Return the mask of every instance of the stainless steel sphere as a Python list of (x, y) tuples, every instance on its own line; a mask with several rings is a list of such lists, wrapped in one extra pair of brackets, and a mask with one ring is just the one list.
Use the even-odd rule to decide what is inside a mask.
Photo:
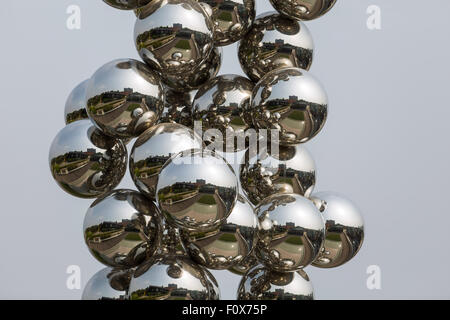
[(209, 80), (217, 75), (221, 67), (223, 50), (219, 47), (214, 47), (212, 51), (206, 59), (206, 60), (196, 67), (179, 74), (160, 73), (161, 81), (167, 86), (178, 92), (183, 92), (197, 90)]
[(255, 87), (253, 92), (251, 112), (255, 126), (261, 129), (273, 129), (279, 131), (279, 141), (281, 145), (294, 145), (308, 141), (314, 137), (323, 127), (327, 119), (328, 101), (327, 95), (321, 84), (310, 73), (298, 68), (286, 68), (277, 70), (271, 72), (261, 79)]
[(250, 204), (243, 198), (239, 196), (235, 206), (229, 216), (220, 227), (209, 232), (183, 232), (182, 235), (184, 243), (188, 253), (194, 261), (210, 269), (221, 270), (230, 268), (242, 262), (250, 253), (253, 249), (256, 240), (258, 228), (258, 220)]
[(156, 256), (137, 268), (130, 282), (129, 294), (130, 300), (218, 300), (220, 296), (218, 290), (217, 280), (204, 268), (196, 264), (186, 255), (176, 255), (170, 254)]
[(75, 87), (68, 97), (66, 101), (64, 115), (66, 125), (67, 124), (79, 120), (84, 119), (88, 119), (86, 107), (86, 90), (88, 85), (89, 79), (87, 79)]
[(266, 74), (270, 71), (286, 67), (296, 67), (309, 70), (313, 59), (314, 43), (311, 35), (306, 25), (299, 21), (293, 20), (277, 13), (269, 12), (257, 17), (252, 27), (239, 44), (238, 53), (241, 66), (243, 70), (252, 81), (257, 82)]
[(337, 0), (269, 0), (275, 9), (284, 15), (294, 19), (303, 20), (310, 20), (315, 19), (323, 15), (329, 11), (335, 4)]
[[(252, 93), (254, 85), (251, 81), (244, 77), (230, 74), (231, 75), (222, 75), (212, 79), (198, 90), (193, 101), (192, 113), (194, 121), (201, 121), (203, 131), (214, 129), (219, 130), (222, 136), (222, 140), (225, 146), (230, 146), (230, 150), (236, 150), (235, 137), (240, 135), (242, 136), (252, 123), (250, 118), (244, 118), (250, 108)], [(214, 142), (210, 140), (207, 142)]]
[(319, 192), (313, 194), (311, 198), (322, 213), (326, 226), (326, 237), (321, 251), (318, 257), (313, 263), (314, 266), (322, 268), (331, 268), (340, 266), (351, 260), (359, 251), (363, 243), (364, 237), (364, 222), (360, 211), (351, 201), (340, 195), (333, 192)]
[(201, 149), (203, 146), (202, 139), (191, 129), (179, 124), (171, 123), (162, 123), (151, 128), (144, 132), (136, 141), (132, 149), (130, 157), (130, 174), (138, 189), (144, 194), (151, 199), (155, 199), (156, 193), (156, 187), (160, 170), (169, 158), (183, 151), (193, 149)]
[(182, 152), (168, 160), (161, 170), (157, 184), (156, 196), (159, 207), (167, 219), (168, 223), (185, 231), (204, 232), (210, 231), (216, 228), (226, 221), (237, 201), (238, 189), (238, 180), (229, 164), (221, 157), (207, 150), (193, 150), (186, 152)]
[(164, 92), (158, 75), (149, 69), (144, 63), (131, 59), (118, 59), (106, 64), (96, 71), (89, 82), (86, 94), (86, 102), (88, 114), (91, 119), (102, 131), (111, 136), (126, 139), (139, 136), (143, 131), (157, 123), (164, 107)]
[(312, 284), (307, 274), (302, 270), (298, 270), (297, 272), (281, 273), (273, 271), (263, 266), (258, 265), (247, 272), (242, 279), (238, 288), (238, 300), (314, 300), (313, 288)]
[(221, 1), (213, 0), (198, 0), (201, 4), (208, 5), (204, 7), (210, 16), (214, 25), (214, 43), (218, 46), (225, 46), (240, 40), (248, 31), (254, 22), (255, 16), (255, 0), (225, 0)]
[(269, 196), (278, 193), (293, 193), (309, 197), (313, 190), (316, 182), (316, 169), (314, 160), (308, 150), (302, 145), (285, 147), (280, 145), (278, 149), (273, 151), (270, 145), (266, 148), (260, 149), (258, 154), (254, 154), (249, 148), (245, 155), (245, 161), (241, 164), (240, 175), (241, 186), (251, 202), (256, 205)]
[(115, 8), (123, 10), (132, 10), (140, 8), (152, 2), (157, 2), (162, 0), (103, 0), (105, 3)]
[(159, 123), (176, 123), (181, 124), (188, 127), (193, 127), (192, 112), (192, 102), (197, 91), (192, 91), (180, 92), (173, 90), (166, 86), (165, 89), (165, 104), (163, 112), (160, 118)]
[(88, 120), (80, 120), (69, 124), (60, 131), (52, 142), (49, 153), (49, 163), (52, 176), (61, 188), (70, 194), (82, 198), (95, 198), (100, 196), (111, 190), (117, 186), (125, 174), (127, 165), (127, 151), (122, 141), (105, 135)]
[(201, 5), (194, 0), (165, 0), (150, 4), (140, 10), (138, 18), (136, 22), (134, 32), (135, 43), (139, 54), (146, 63), (156, 70), (162, 73), (179, 74), (189, 72), (198, 67), (207, 59), (213, 48), (213, 25), (210, 17)]
[(296, 194), (278, 194), (267, 198), (260, 203), (255, 210), (258, 216), (260, 224), (260, 229), (258, 233), (258, 241), (255, 249), (255, 253), (260, 262), (270, 269), (279, 272), (289, 272), (296, 271), (305, 267), (312, 263), (318, 255), (323, 243), (325, 235), (325, 225), (322, 217), (319, 211), (312, 202), (308, 199)]
[(126, 290), (117, 290), (111, 286), (109, 276), (113, 270), (108, 267), (102, 269), (92, 276), (84, 288), (82, 295), (82, 300), (127, 300)]
[(160, 245), (162, 234), (161, 217), (156, 205), (139, 193), (131, 190), (115, 190), (96, 200), (90, 207), (86, 213), (83, 226), (85, 243), (94, 257), (100, 262), (108, 266), (120, 268), (132, 268), (137, 266), (154, 254), (156, 250)]

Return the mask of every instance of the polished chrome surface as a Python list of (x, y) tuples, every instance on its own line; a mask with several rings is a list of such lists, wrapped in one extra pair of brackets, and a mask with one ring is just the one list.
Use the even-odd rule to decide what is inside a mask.
[(211, 17), (214, 27), (214, 43), (218, 46), (224, 46), (240, 40), (248, 31), (254, 22), (255, 16), (255, 0), (198, 0), (199, 3), (206, 5), (205, 8), (207, 12)]
[(160, 73), (162, 82), (167, 86), (177, 91), (182, 92), (197, 90), (209, 80), (217, 75), (221, 67), (223, 50), (219, 47), (214, 47), (212, 51), (206, 59), (206, 60), (196, 67), (181, 73), (174, 74), (164, 73), (166, 72)]
[(93, 198), (98, 197), (116, 187), (123, 177), (126, 171), (127, 163), (127, 151), (122, 141), (105, 135), (88, 120), (80, 120), (69, 124), (62, 129), (57, 135), (53, 141), (49, 153), (49, 163), (51, 172), (53, 177), (60, 187), (71, 195), (83, 198)]
[(208, 232), (182, 232), (183, 240), (189, 254), (194, 261), (210, 269), (222, 270), (230, 268), (242, 262), (252, 251), (257, 239), (258, 224), (258, 220), (251, 206), (246, 200), (239, 196), (235, 206), (229, 216), (220, 227)]
[(137, 268), (130, 282), (129, 294), (130, 300), (218, 300), (220, 296), (219, 294), (217, 282), (210, 272), (204, 268), (196, 264), (186, 255), (166, 254), (168, 255), (157, 255)]
[(312, 201), (302, 196), (295, 194), (278, 194), (267, 198), (258, 205), (255, 210), (258, 216), (260, 224), (260, 229), (258, 233), (258, 241), (255, 249), (255, 253), (260, 262), (272, 270), (280, 272), (289, 272), (296, 271), (305, 267), (312, 263), (316, 258), (322, 246), (325, 235), (325, 226), (324, 221), (319, 211), (315, 206)]
[(131, 10), (140, 8), (152, 2), (158, 2), (162, 0), (103, 0), (105, 3), (115, 8), (123, 10)]
[(117, 269), (112, 269), (110, 273), (107, 275), (109, 282), (110, 286), (114, 289), (120, 291), (128, 291), (129, 286), (131, 279), (134, 273), (134, 269), (133, 268), (127, 269), (115, 268)]
[(327, 119), (328, 105), (328, 98), (324, 89), (318, 80), (306, 71), (298, 68), (284, 68), (267, 73), (255, 87), (253, 92), (251, 112), (255, 125), (261, 129), (273, 129), (279, 131), (279, 141), (281, 145), (294, 145), (306, 142), (314, 137), (323, 127)]
[(258, 265), (247, 272), (242, 279), (238, 288), (238, 300), (314, 300), (313, 287), (311, 282), (305, 271), (301, 270), (296, 272), (282, 273), (275, 272), (263, 266)]
[(162, 123), (151, 128), (144, 132), (136, 141), (132, 149), (130, 157), (130, 174), (138, 189), (144, 194), (151, 199), (155, 199), (158, 176), (162, 167), (170, 157), (186, 150), (195, 149), (201, 149), (203, 146), (202, 139), (191, 129), (179, 124), (173, 123)]
[(285, 15), (291, 18), (301, 20), (310, 20), (315, 19), (323, 15), (329, 11), (335, 4), (337, 0), (270, 0), (271, 3), (276, 10)]
[(72, 91), (68, 97), (66, 101), (64, 115), (65, 123), (68, 124), (75, 121), (83, 119), (88, 119), (86, 107), (86, 90), (88, 85), (89, 79), (87, 79), (75, 87)]
[(340, 195), (334, 192), (319, 192), (313, 194), (311, 198), (322, 213), (326, 226), (326, 237), (321, 252), (312, 265), (323, 268), (331, 268), (341, 266), (353, 258), (359, 251), (363, 243), (364, 237), (364, 222), (360, 211), (351, 201)]
[(159, 123), (176, 123), (181, 124), (188, 127), (193, 127), (192, 112), (192, 103), (195, 96), (196, 92), (195, 90), (183, 92), (176, 91), (165, 85), (165, 104), (163, 112), (160, 118)]
[(178, 74), (189, 72), (201, 65), (207, 58), (210, 54), (213, 48), (213, 24), (209, 16), (201, 5), (194, 0), (166, 0), (150, 4), (141, 9), (135, 25), (134, 34), (135, 43), (139, 54), (144, 61), (154, 69), (163, 73)]
[(249, 270), (259, 264), (259, 263), (255, 255), (254, 256), (254, 251), (253, 251), (248, 255), (239, 263), (229, 268), (228, 271), (229, 271), (237, 275), (244, 276), (248, 271)]
[(126, 290), (118, 290), (112, 287), (110, 283), (109, 276), (113, 270), (107, 266), (93, 275), (85, 286), (82, 295), (82, 300), (127, 300)]
[[(193, 121), (201, 121), (203, 132), (212, 129), (216, 129), (220, 131), (224, 145), (235, 148), (235, 137), (241, 135), (252, 125), (251, 119), (245, 119), (245, 115), (250, 108), (250, 102), (254, 85), (251, 81), (244, 77), (230, 74), (228, 75), (222, 75), (212, 79), (199, 89), (195, 96), (192, 106)], [(214, 142), (208, 139), (204, 142)], [(228, 151), (233, 149), (224, 149)]]
[(225, 221), (230, 214), (237, 200), (238, 188), (238, 180), (232, 168), (223, 158), (207, 150), (193, 150), (186, 152), (180, 153), (166, 162), (161, 171), (158, 179), (156, 192), (158, 205), (170, 224), (186, 231), (203, 232), (213, 230)]
[(121, 190), (115, 190), (96, 200), (90, 207), (86, 213), (83, 226), (85, 242), (93, 256), (100, 262), (110, 267), (131, 268), (137, 266), (153, 255), (161, 243), (162, 234), (161, 219), (160, 213), (155, 204), (136, 191), (120, 189)]
[(154, 125), (159, 119), (164, 107), (164, 92), (158, 75), (149, 69), (144, 63), (131, 59), (118, 59), (106, 64), (96, 71), (89, 82), (86, 94), (86, 101), (88, 114), (92, 121), (104, 132), (108, 135), (124, 139), (136, 137), (148, 128)]
[(303, 145), (293, 146), (279, 146), (278, 150), (271, 151), (270, 143), (267, 148), (260, 148), (258, 154), (254, 154), (249, 148), (245, 155), (245, 160), (241, 166), (240, 173), (240, 180), (242, 188), (252, 203), (256, 205), (269, 196), (278, 193), (293, 193), (303, 195), (308, 198), (313, 191), (316, 181), (316, 170), (315, 163), (310, 153)]
[(241, 66), (243, 70), (252, 81), (256, 82), (260, 80), (264, 75), (273, 70), (285, 67), (299, 67), (308, 71), (312, 63), (314, 48), (314, 43), (311, 34), (306, 25), (299, 21), (293, 20), (274, 12), (269, 12), (257, 17), (253, 26), (239, 44), (238, 53)]

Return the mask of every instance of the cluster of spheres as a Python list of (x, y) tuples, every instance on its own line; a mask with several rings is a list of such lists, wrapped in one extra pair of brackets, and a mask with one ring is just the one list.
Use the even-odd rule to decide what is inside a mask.
[[(314, 160), (304, 144), (320, 132), (327, 118), (328, 102), (326, 92), (318, 80), (308, 72), (313, 60), (314, 44), (310, 33), (303, 21), (318, 18), (333, 7), (335, 0), (269, 0), (277, 11), (255, 16), (255, 0), (102, 0), (107, 4), (120, 10), (135, 10), (134, 44), (142, 60), (118, 59), (104, 64), (70, 93), (65, 106), (65, 126), (56, 136), (50, 148), (49, 163), (52, 176), (59, 186), (74, 197), (94, 199), (85, 215), (83, 230), (84, 241), (91, 255), (106, 267), (91, 278), (83, 293), (83, 299), (177, 300), (216, 300), (220, 298), (219, 285), (210, 270), (226, 270), (243, 277), (235, 293), (240, 300), (287, 300), (314, 299), (313, 287), (304, 267), (332, 268), (341, 266), (354, 257), (361, 247), (364, 235), (363, 219), (357, 207), (343, 196), (333, 192), (314, 192), (316, 173)], [(238, 42), (238, 59), (247, 77), (231, 74), (218, 75), (222, 60), (222, 46)], [(134, 190), (117, 188), (128, 168), (136, 188)], [(238, 164), (229, 162), (230, 154), (242, 154)]]

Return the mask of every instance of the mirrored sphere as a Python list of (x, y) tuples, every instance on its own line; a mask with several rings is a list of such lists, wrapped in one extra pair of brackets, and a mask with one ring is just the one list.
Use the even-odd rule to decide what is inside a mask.
[(334, 192), (319, 192), (313, 194), (311, 198), (321, 212), (325, 221), (326, 227), (326, 237), (321, 251), (318, 257), (313, 263), (314, 266), (322, 268), (331, 268), (341, 266), (353, 258), (359, 251), (362, 245), (364, 238), (364, 222), (360, 210), (348, 199)]
[(271, 3), (276, 10), (285, 15), (291, 18), (301, 20), (310, 20), (315, 19), (323, 15), (329, 11), (335, 4), (337, 0), (270, 0)]
[(296, 67), (309, 70), (313, 59), (314, 43), (311, 35), (306, 25), (299, 21), (293, 20), (277, 13), (273, 12), (269, 12), (257, 17), (252, 27), (239, 44), (238, 53), (241, 66), (243, 70), (252, 81), (257, 82), (266, 74), (270, 71), (286, 67)]
[(115, 190), (96, 200), (90, 207), (86, 213), (83, 226), (85, 242), (93, 256), (100, 262), (110, 267), (131, 268), (137, 266), (154, 254), (161, 241), (162, 233), (161, 219), (159, 211), (153, 202), (149, 200), (136, 191), (120, 189), (122, 190)]
[(125, 269), (117, 268), (116, 269), (112, 269), (110, 273), (107, 276), (110, 284), (113, 289), (120, 291), (128, 291), (128, 290), (132, 275), (134, 274), (134, 270), (133, 268), (129, 269)]
[(203, 145), (201, 138), (191, 129), (179, 124), (171, 123), (162, 123), (151, 128), (144, 132), (136, 141), (132, 149), (130, 157), (130, 174), (138, 189), (144, 194), (151, 199), (155, 199), (158, 176), (162, 167), (170, 157), (186, 150), (195, 149), (201, 149)]
[(103, 0), (105, 3), (115, 8), (123, 10), (131, 10), (139, 8), (144, 6), (152, 2), (157, 2), (162, 0)]
[(241, 281), (238, 290), (238, 300), (314, 300), (313, 287), (311, 282), (305, 271), (299, 269), (297, 272), (281, 273), (273, 271), (263, 266), (258, 265), (247, 272)]
[(201, 121), (202, 128), (203, 132), (211, 129), (220, 131), (221, 137), (217, 137), (216, 132), (211, 135), (206, 135), (206, 140), (210, 143), (214, 141), (221, 150), (223, 150), (221, 142), (231, 148), (225, 150), (234, 150), (236, 136), (244, 138), (244, 133), (252, 123), (251, 119), (245, 119), (244, 115), (250, 108), (250, 101), (254, 85), (251, 81), (244, 77), (229, 74), (231, 75), (222, 75), (212, 79), (199, 89), (195, 96), (193, 103), (192, 112), (194, 121)]
[(82, 295), (82, 300), (127, 300), (126, 290), (117, 290), (113, 288), (110, 284), (109, 280), (109, 276), (112, 271), (113, 270), (108, 267), (99, 271), (92, 276), (84, 288)]
[(202, 6), (194, 0), (166, 0), (150, 4), (141, 9), (135, 25), (134, 33), (135, 43), (139, 54), (144, 61), (154, 69), (162, 73), (177, 74), (189, 72), (201, 65), (207, 58), (210, 54), (213, 48), (213, 25), (209, 15), (207, 14)]
[(242, 262), (251, 252), (257, 239), (258, 220), (250, 204), (243, 198), (239, 196), (237, 202), (228, 218), (223, 223), (220, 227), (209, 232), (183, 232), (182, 234), (185, 245), (189, 254), (194, 261), (210, 269), (220, 270), (230, 268)]
[(75, 87), (72, 91), (68, 97), (66, 101), (64, 115), (66, 125), (67, 124), (79, 120), (84, 119), (88, 119), (86, 107), (86, 90), (88, 85), (89, 79), (87, 79)]
[(80, 120), (69, 124), (59, 132), (53, 141), (49, 153), (49, 163), (52, 176), (61, 188), (70, 194), (82, 198), (93, 198), (98, 197), (116, 187), (123, 177), (126, 171), (127, 163), (127, 151), (122, 141), (105, 135), (88, 120)]
[(176, 255), (171, 254), (156, 256), (136, 269), (130, 283), (129, 296), (131, 300), (218, 300), (220, 296), (218, 290), (217, 282), (210, 272), (204, 268), (196, 264), (186, 255)]
[(255, 19), (255, 0), (225, 0), (221, 1), (213, 0), (198, 0), (201, 4), (206, 4), (205, 9), (210, 14), (214, 27), (214, 39), (215, 45), (220, 46), (228, 45), (239, 40), (247, 33)]
[(255, 249), (255, 253), (260, 262), (270, 269), (280, 272), (289, 272), (296, 271), (305, 267), (312, 263), (318, 255), (323, 243), (325, 235), (325, 225), (322, 217), (319, 211), (315, 206), (312, 201), (302, 196), (295, 194), (278, 194), (267, 198), (258, 205), (255, 210), (258, 216), (260, 224), (260, 229), (258, 233), (258, 241)]
[(321, 84), (309, 73), (304, 70), (297, 68), (286, 68), (269, 72), (255, 87), (253, 93), (251, 112), (255, 126), (261, 129), (273, 129), (279, 131), (279, 141), (281, 145), (294, 145), (305, 142), (313, 138), (323, 127), (326, 121), (328, 106), (328, 98), (326, 93)]
[(190, 91), (182, 92), (176, 91), (167, 86), (165, 88), (165, 104), (163, 112), (160, 118), (159, 123), (176, 123), (181, 124), (188, 127), (193, 127), (192, 112), (192, 102), (196, 93), (194, 90)]
[(190, 70), (186, 70), (185, 72), (176, 74), (160, 73), (161, 79), (164, 84), (176, 91), (183, 92), (195, 90), (199, 88), (203, 85), (210, 79), (216, 76), (220, 69), (222, 62), (223, 49), (219, 47), (214, 47), (212, 51), (206, 59), (198, 66)]
[(280, 146), (274, 151), (270, 145), (265, 148), (260, 148), (258, 155), (249, 148), (245, 155), (245, 161), (241, 166), (240, 175), (240, 179), (242, 187), (248, 197), (253, 204), (257, 204), (269, 196), (278, 193), (293, 193), (309, 197), (314, 188), (316, 180), (316, 169), (314, 160), (308, 150), (303, 145), (293, 146)]
[(96, 71), (89, 82), (86, 95), (86, 102), (88, 114), (92, 121), (104, 132), (108, 135), (124, 139), (136, 137), (148, 128), (154, 125), (159, 119), (164, 107), (164, 92), (159, 78), (157, 74), (149, 69), (144, 63), (131, 59), (118, 59), (106, 64)]
[(226, 221), (236, 203), (238, 191), (238, 181), (231, 166), (221, 157), (212, 152), (205, 150), (192, 150), (188, 152), (182, 152), (168, 160), (161, 170), (157, 184), (157, 200), (159, 207), (170, 224), (186, 231), (203, 232), (213, 230)]

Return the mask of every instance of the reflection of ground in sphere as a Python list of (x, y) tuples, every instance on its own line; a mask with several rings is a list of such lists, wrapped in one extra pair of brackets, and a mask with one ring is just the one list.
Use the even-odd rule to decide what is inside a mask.
[(127, 151), (122, 141), (105, 135), (100, 130), (95, 128), (91, 121), (83, 119), (70, 123), (59, 132), (53, 141), (49, 153), (49, 163), (51, 172), (53, 177), (60, 187), (71, 195), (82, 198), (95, 198), (100, 196), (111, 190), (117, 186), (126, 172), (127, 156)]
[(272, 270), (280, 272), (289, 272), (296, 271), (305, 267), (313, 262), (318, 255), (324, 240), (325, 232), (325, 227), (323, 219), (319, 211), (312, 202), (308, 199), (296, 194), (277, 194), (264, 200), (256, 207), (255, 211), (258, 216), (260, 227), (258, 234), (258, 242), (255, 249), (255, 253), (260, 262)]
[(306, 273), (302, 269), (296, 272), (282, 273), (275, 272), (263, 266), (259, 265), (247, 271), (241, 281), (238, 290), (238, 300), (313, 300), (314, 298), (312, 283)]
[(164, 256), (158, 256), (145, 263), (136, 269), (135, 273), (130, 282), (129, 297), (132, 300), (219, 300), (219, 295), (217, 282), (211, 274), (205, 269), (197, 265), (185, 255), (166, 255)]
[(304, 23), (290, 19), (277, 13), (269, 12), (257, 17), (252, 27), (245, 37), (240, 41), (238, 50), (239, 60), (243, 70), (252, 81), (257, 82), (267, 73), (274, 70), (286, 67), (296, 67), (308, 70), (312, 64), (314, 47), (313, 40), (309, 30)]
[(276, 10), (285, 15), (291, 18), (301, 20), (310, 20), (315, 19), (323, 15), (329, 11), (333, 7), (337, 0), (270, 0), (271, 3)]
[(117, 290), (113, 288), (110, 284), (108, 276), (112, 272), (111, 268), (107, 267), (99, 271), (93, 275), (86, 285), (83, 291), (81, 300), (127, 300), (126, 290)]
[(230, 214), (237, 200), (238, 184), (237, 178), (229, 164), (221, 157), (207, 150), (194, 150), (181, 153), (169, 160), (161, 170), (158, 180), (156, 193), (158, 205), (169, 223), (184, 230), (200, 232), (209, 231), (223, 223)]

